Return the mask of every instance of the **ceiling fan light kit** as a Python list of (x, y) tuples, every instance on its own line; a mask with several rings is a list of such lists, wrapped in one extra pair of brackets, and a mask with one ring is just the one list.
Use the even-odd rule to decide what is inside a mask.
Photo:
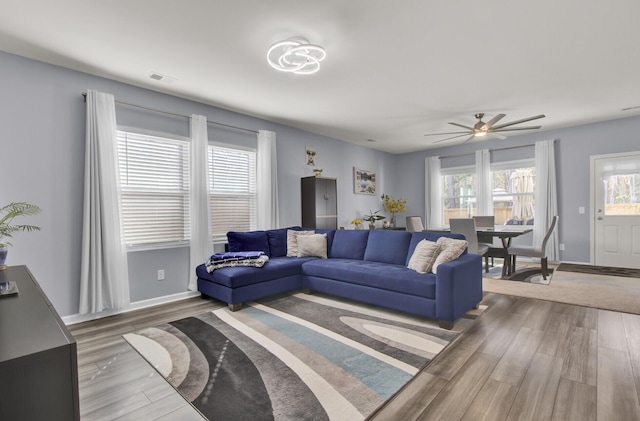
[(427, 136), (456, 135), (444, 139), (438, 140), (432, 143), (438, 143), (466, 136), (470, 136), (462, 143), (467, 143), (476, 137), (480, 137), (488, 135), (500, 139), (506, 139), (506, 136), (502, 135), (501, 132), (532, 130), (540, 129), (543, 126), (530, 126), (513, 128), (510, 126), (546, 117), (544, 114), (534, 116), (498, 125), (495, 124), (506, 116), (503, 114), (498, 114), (490, 120), (486, 122), (483, 121), (484, 113), (477, 113), (474, 117), (478, 120), (472, 127), (453, 122), (449, 122), (449, 124), (465, 129), (465, 131), (440, 133), (424, 134)]
[(326, 58), (326, 52), (324, 48), (318, 45), (312, 44), (305, 38), (297, 37), (275, 43), (269, 49), (267, 53), (267, 61), (271, 67), (279, 71), (305, 75), (316, 73), (320, 68), (320, 62)]

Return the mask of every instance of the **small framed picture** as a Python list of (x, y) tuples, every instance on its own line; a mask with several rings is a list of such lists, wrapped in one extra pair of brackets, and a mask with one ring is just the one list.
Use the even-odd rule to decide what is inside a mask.
[(355, 167), (353, 168), (354, 190), (354, 194), (359, 194), (376, 195), (376, 176), (375, 171), (362, 169)]
[(316, 166), (316, 151), (314, 147), (308, 147), (307, 145), (306, 150), (306, 163), (307, 165)]

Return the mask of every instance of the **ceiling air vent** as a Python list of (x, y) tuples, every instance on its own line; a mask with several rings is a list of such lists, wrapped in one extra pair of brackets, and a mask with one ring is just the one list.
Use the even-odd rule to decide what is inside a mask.
[(165, 75), (161, 74), (157, 72), (152, 72), (149, 74), (149, 78), (154, 80), (157, 81), (165, 83), (172, 83), (178, 79)]

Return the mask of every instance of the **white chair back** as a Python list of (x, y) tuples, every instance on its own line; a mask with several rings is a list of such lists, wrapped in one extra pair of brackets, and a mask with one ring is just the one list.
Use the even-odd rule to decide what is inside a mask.
[(478, 238), (476, 230), (475, 220), (471, 218), (453, 218), (449, 220), (450, 226), (450, 232), (456, 234), (460, 234), (464, 235), (468, 244), (468, 252), (474, 254), (478, 254)]
[(494, 228), (495, 226), (495, 216), (473, 216), (474, 221), (475, 219), (476, 227), (479, 228)]
[(406, 219), (406, 230), (409, 232), (419, 232), (424, 230), (424, 225), (423, 227), (422, 218), (419, 216), (407, 216)]

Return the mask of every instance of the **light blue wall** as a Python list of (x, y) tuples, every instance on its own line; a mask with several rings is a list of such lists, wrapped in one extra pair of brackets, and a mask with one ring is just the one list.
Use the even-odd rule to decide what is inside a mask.
[[(347, 226), (352, 217), (380, 207), (379, 197), (352, 194), (352, 167), (357, 166), (378, 171), (380, 189), (392, 192), (396, 173), (395, 156), (202, 104), (51, 65), (6, 53), (0, 51), (0, 178), (0, 205), (15, 201), (25, 201), (39, 205), (44, 212), (28, 222), (42, 226), (41, 232), (20, 234), (14, 238), (8, 261), (10, 265), (27, 264), (58, 311), (63, 316), (76, 314), (78, 310), (82, 222), (84, 166), (85, 108), (81, 93), (89, 89), (111, 93), (119, 100), (185, 115), (202, 114), (212, 121), (257, 130), (271, 130), (277, 133), (280, 224), (284, 226), (300, 225), (300, 178), (313, 174), (310, 166), (305, 165), (305, 146), (315, 147), (317, 151), (317, 164), (324, 169), (323, 175), (338, 178), (339, 225)], [(132, 301), (137, 301), (186, 291), (188, 275), (193, 271), (188, 262), (188, 248), (168, 250), (129, 252), (129, 269)], [(188, 120), (119, 105), (116, 109), (118, 124), (183, 136), (189, 135)], [(208, 125), (210, 140), (255, 146), (255, 135)], [(165, 269), (165, 281), (156, 281), (157, 269)]]
[[(0, 52), (0, 167), (3, 180), (0, 184), (0, 205), (15, 201), (26, 201), (40, 205), (44, 213), (28, 221), (43, 227), (41, 232), (17, 235), (14, 239), (9, 258), (10, 265), (27, 264), (61, 315), (75, 315), (78, 309), (84, 167), (85, 107), (80, 94), (89, 88), (114, 94), (116, 99), (186, 115), (201, 114), (214, 121), (247, 128), (271, 130), (277, 132), (280, 226), (300, 225), (300, 177), (312, 175), (311, 167), (305, 164), (305, 146), (316, 147), (317, 164), (324, 169), (323, 175), (338, 178), (338, 201), (339, 225), (349, 227), (350, 219), (381, 208), (380, 197), (353, 194), (352, 173), (354, 166), (377, 171), (378, 192), (409, 198), (406, 215), (424, 215), (424, 157), (432, 155), (454, 155), (473, 152), (477, 149), (532, 144), (537, 140), (556, 139), (556, 150), (560, 216), (559, 235), (566, 248), (561, 254), (562, 261), (589, 262), (589, 158), (593, 155), (639, 150), (640, 117), (636, 117), (511, 137), (506, 141), (491, 141), (400, 155), (392, 155), (198, 103)], [(188, 263), (188, 248), (130, 253), (131, 298), (135, 301), (186, 291), (187, 276), (193, 270)], [(187, 120), (117, 106), (118, 123), (185, 136), (189, 133)], [(240, 132), (210, 126), (210, 139), (245, 144), (255, 144), (255, 138)], [(166, 270), (166, 280), (155, 281), (156, 269)], [(585, 215), (578, 214), (579, 205), (588, 208)]]

